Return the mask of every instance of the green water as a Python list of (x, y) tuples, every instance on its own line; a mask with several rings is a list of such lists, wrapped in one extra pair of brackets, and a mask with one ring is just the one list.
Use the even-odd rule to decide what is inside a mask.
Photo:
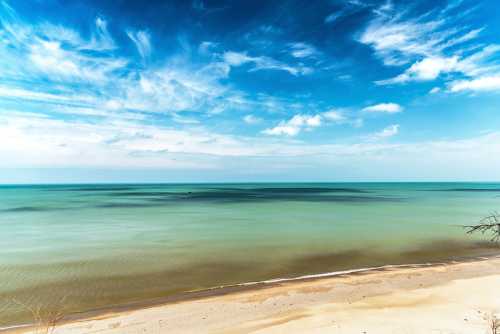
[(471, 224), (500, 207), (500, 184), (484, 183), (345, 183), (281, 184), (127, 185), (0, 186), (0, 324), (9, 325), (30, 320), (23, 305), (41, 305), (48, 308), (63, 303), (67, 312), (83, 311), (177, 294), (181, 292), (230, 284), (372, 266), (445, 260), (498, 252), (495, 245), (482, 242), (488, 237), (466, 235), (460, 225)]

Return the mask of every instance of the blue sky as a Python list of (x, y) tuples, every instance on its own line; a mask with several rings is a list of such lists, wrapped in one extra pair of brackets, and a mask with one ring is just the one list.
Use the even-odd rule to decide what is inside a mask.
[(0, 183), (43, 182), (104, 182), (269, 181), (306, 180), (314, 181), (397, 180), (500, 180), (500, 9), (495, 0), (411, 1), (368, 1), (354, 0), (294, 1), (84, 1), (0, 1)]

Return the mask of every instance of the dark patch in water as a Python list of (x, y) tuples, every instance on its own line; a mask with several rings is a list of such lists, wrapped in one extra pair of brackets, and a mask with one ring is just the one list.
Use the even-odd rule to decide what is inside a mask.
[(97, 208), (138, 208), (155, 207), (159, 206), (158, 204), (148, 203), (101, 203), (94, 206)]
[(295, 193), (304, 194), (308, 194), (340, 192), (357, 193), (367, 193), (368, 191), (352, 188), (340, 188), (318, 187), (264, 187), (262, 188), (224, 188), (219, 190), (226, 190), (248, 192), (262, 193), (285, 194)]
[(435, 191), (440, 191), (459, 192), (500, 192), (500, 188), (450, 188), (452, 189), (434, 190)]
[[(191, 202), (202, 201), (200, 202), (223, 203), (250, 202), (281, 201), (329, 202), (369, 203), (374, 202), (393, 202), (402, 201), (402, 198), (378, 196), (356, 195), (333, 195), (328, 193), (344, 193), (348, 192), (357, 193), (364, 193), (364, 191), (358, 189), (342, 188), (255, 188), (249, 189), (227, 188), (218, 188), (207, 190), (199, 190), (187, 192), (157, 191), (138, 191), (116, 192), (105, 194), (111, 197), (121, 197), (140, 198), (146, 201), (166, 204), (168, 203)], [(127, 204), (118, 204), (123, 208)], [(147, 204), (139, 204), (139, 206), (147, 206)]]
[(37, 212), (53, 210), (52, 208), (47, 208), (31, 206), (20, 206), (22, 207), (17, 207), (0, 210), (0, 211), (5, 212)]
[(378, 196), (365, 196), (343, 195), (316, 195), (286, 194), (262, 194), (250, 192), (241, 192), (235, 193), (229, 192), (194, 192), (190, 193), (180, 194), (176, 196), (172, 196), (167, 198), (157, 198), (151, 200), (158, 201), (180, 201), (209, 201), (218, 203), (231, 202), (254, 202), (277, 201), (293, 201), (316, 202), (348, 202), (355, 203), (378, 202), (387, 202), (400, 201), (400, 198), (394, 198)]
[[(404, 198), (370, 195), (364, 195), (364, 190), (345, 188), (256, 188), (247, 189), (233, 188), (219, 188), (179, 192), (173, 191), (131, 191), (130, 187), (121, 189), (130, 189), (123, 191), (115, 191), (119, 188), (101, 188), (97, 191), (106, 191), (99, 200), (83, 201), (73, 201), (74, 206), (67, 206), (64, 210), (81, 209), (82, 206), (98, 208), (141, 208), (160, 207), (175, 204), (184, 204), (202, 202), (215, 204), (236, 203), (254, 203), (284, 201), (331, 203), (353, 203), (402, 202)], [(0, 212), (34, 212), (63, 210), (62, 208), (49, 207), (24, 206), (0, 210)], [(64, 191), (72, 191), (76, 189), (86, 192), (84, 196), (91, 195), (95, 188), (65, 188)], [(71, 201), (67, 199), (66, 204)]]
[(208, 190), (197, 190), (190, 192), (157, 191), (136, 191), (114, 192), (107, 195), (114, 196), (150, 197), (153, 196), (181, 196), (188, 197), (203, 196), (221, 197), (229, 196), (233, 197), (240, 196), (246, 197), (257, 196), (284, 195), (297, 194), (302, 194), (304, 195), (313, 194), (345, 192), (350, 193), (367, 193), (367, 191), (358, 189), (342, 188), (251, 188), (247, 189), (243, 188), (215, 188)]
[(264, 192), (228, 192), (224, 191), (212, 192), (208, 191), (202, 192), (200, 191), (182, 195), (180, 199), (198, 200), (233, 201), (296, 201), (319, 202), (368, 202), (389, 201), (394, 200), (393, 198), (377, 196), (344, 195), (312, 195), (290, 192), (292, 193), (283, 192), (279, 193), (271, 192), (268, 193)]
[(137, 189), (133, 187), (123, 186), (110, 187), (104, 186), (100, 186), (98, 187), (91, 187), (69, 188), (51, 188), (46, 190), (51, 191), (64, 191), (85, 192), (98, 192), (117, 191), (123, 191)]
[(181, 193), (176, 192), (166, 191), (128, 191), (124, 192), (114, 192), (106, 195), (120, 197), (143, 197), (162, 196), (174, 195), (178, 195)]

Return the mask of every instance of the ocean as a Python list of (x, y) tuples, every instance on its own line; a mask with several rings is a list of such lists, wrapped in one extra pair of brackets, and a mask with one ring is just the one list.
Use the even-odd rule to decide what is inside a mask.
[(467, 235), (462, 225), (473, 224), (500, 207), (500, 183), (248, 183), (244, 184), (180, 184), (10, 185), (0, 186), (0, 327), (31, 321), (29, 307), (64, 308), (65, 314), (143, 302), (199, 290), (235, 284), (394, 264), (428, 263), (462, 259), (500, 253), (500, 249), (485, 235)]

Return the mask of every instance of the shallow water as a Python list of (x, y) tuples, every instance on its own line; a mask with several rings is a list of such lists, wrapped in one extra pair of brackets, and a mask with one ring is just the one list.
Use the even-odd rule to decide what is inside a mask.
[(380, 265), (440, 261), (493, 253), (498, 251), (495, 245), (487, 243), (488, 237), (466, 235), (460, 225), (474, 223), (500, 206), (500, 184), (480, 183), (305, 183), (293, 184), (113, 185), (0, 186), (0, 318), (3, 325), (26, 321), (30, 319), (23, 304), (47, 307), (64, 303), (66, 312), (80, 311), (171, 295), (180, 292), (230, 284)]

